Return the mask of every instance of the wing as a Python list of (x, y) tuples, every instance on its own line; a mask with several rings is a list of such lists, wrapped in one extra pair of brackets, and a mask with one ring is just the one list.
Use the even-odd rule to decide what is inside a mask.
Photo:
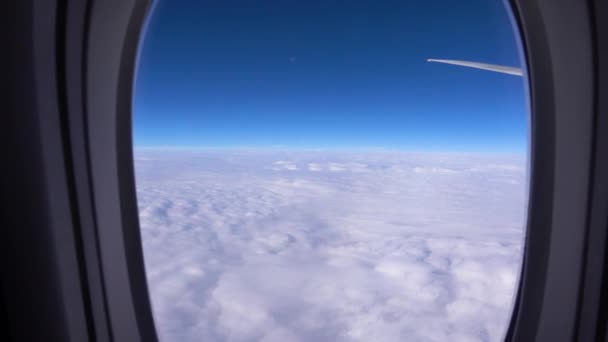
[(475, 62), (461, 61), (455, 60), (433, 59), (427, 59), (428, 62), (435, 62), (449, 64), (464, 66), (469, 67), (486, 70), (513, 75), (519, 76), (523, 76), (523, 72), (521, 68), (489, 64)]

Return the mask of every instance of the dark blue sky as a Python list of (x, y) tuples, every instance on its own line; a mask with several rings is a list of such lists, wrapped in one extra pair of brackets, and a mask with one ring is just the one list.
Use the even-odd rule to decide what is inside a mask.
[(426, 62), (427, 58), (461, 59), (520, 67), (519, 54), (509, 18), (501, 0), (433, 1), (388, 1), (370, 0), (348, 1), (315, 0), (235, 1), (193, 1), (161, 0), (156, 5), (143, 42), (136, 83), (134, 110), (134, 138), (136, 146), (331, 148), (378, 148), (441, 151), (524, 152), (527, 144), (527, 117), (523, 79), (519, 77), (460, 67)]

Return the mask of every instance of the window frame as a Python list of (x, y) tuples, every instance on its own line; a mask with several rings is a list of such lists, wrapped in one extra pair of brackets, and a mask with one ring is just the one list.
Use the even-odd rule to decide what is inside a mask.
[[(3, 168), (3, 191), (12, 196), (0, 220), (0, 226), (8, 228), (0, 244), (2, 256), (2, 297), (0, 315), (4, 335), (14, 340), (119, 341), (157, 341), (148, 293), (138, 219), (132, 158), (131, 121), (133, 82), (141, 33), (152, 2), (145, 0), (73, 1), (61, 0), (25, 0), (0, 4), (1, 41), (9, 45), (6, 62), (0, 63), (6, 86), (0, 95), (9, 127), (1, 137), (8, 150)], [(599, 0), (509, 0), (521, 37), (526, 61), (531, 102), (531, 157), (529, 211), (523, 264), (516, 302), (505, 341), (605, 340), (608, 309), (607, 231), (608, 203), (608, 4)], [(32, 310), (34, 304), (45, 309)]]

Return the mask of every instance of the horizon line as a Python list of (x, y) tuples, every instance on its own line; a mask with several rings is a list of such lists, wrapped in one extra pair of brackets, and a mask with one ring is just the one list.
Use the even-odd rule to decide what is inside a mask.
[(505, 149), (487, 150), (465, 149), (423, 149), (409, 148), (387, 147), (368, 146), (346, 147), (305, 147), (283, 146), (211, 146), (189, 145), (137, 145), (133, 144), (133, 150), (202, 150), (213, 151), (230, 150), (234, 151), (238, 150), (261, 151), (292, 151), (309, 152), (336, 151), (351, 152), (364, 151), (387, 152), (429, 153), (443, 153), (466, 154), (501, 154), (522, 155), (524, 156), (528, 154), (528, 149)]

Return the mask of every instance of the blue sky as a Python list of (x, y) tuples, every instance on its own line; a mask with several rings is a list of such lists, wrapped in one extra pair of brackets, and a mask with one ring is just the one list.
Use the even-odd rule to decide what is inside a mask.
[(137, 72), (134, 102), (134, 142), (137, 147), (168, 146), (178, 147), (339, 148), (378, 148), (426, 151), (525, 152), (527, 141), (527, 116), (524, 83), (521, 77), (427, 62), (427, 58), (461, 59), (520, 67), (519, 54), (507, 12), (501, 0), (435, 1), (386, 1), (370, 0), (348, 1), (315, 0), (235, 1), (176, 1), (162, 0), (157, 3), (144, 38)]

